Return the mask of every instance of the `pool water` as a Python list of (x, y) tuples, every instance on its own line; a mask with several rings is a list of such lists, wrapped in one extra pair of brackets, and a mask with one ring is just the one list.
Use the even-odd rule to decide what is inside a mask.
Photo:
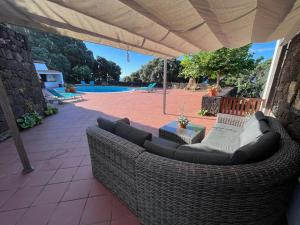
[[(110, 93), (115, 92), (113, 93), (120, 92), (127, 92), (132, 91), (135, 89), (130, 87), (114, 86), (91, 86), (79, 85), (75, 87), (78, 92), (91, 92), (106, 93)], [(57, 88), (54, 90), (57, 90), (59, 92), (64, 92), (64, 88)]]

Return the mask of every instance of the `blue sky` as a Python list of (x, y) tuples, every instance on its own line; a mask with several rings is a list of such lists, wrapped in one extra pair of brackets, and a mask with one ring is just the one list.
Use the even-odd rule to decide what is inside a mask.
[[(131, 74), (133, 72), (138, 70), (144, 64), (145, 64), (154, 58), (153, 56), (144, 55), (139, 53), (129, 51), (129, 63), (127, 60), (127, 52), (124, 50), (111, 47), (92, 43), (84, 42), (89, 50), (93, 51), (94, 57), (101, 56), (109, 60), (116, 62), (120, 66), (122, 71), (121, 78)], [(256, 43), (252, 45), (251, 50), (254, 54), (255, 59), (262, 56), (266, 59), (271, 58), (273, 54), (276, 42), (262, 43)]]

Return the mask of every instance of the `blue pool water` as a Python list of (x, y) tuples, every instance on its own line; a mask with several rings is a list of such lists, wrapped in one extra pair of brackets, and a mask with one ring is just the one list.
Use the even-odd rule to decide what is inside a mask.
[[(125, 92), (132, 91), (135, 89), (130, 87), (112, 86), (85, 86), (79, 85), (81, 86), (76, 86), (76, 90), (79, 92), (94, 92), (103, 93), (120, 92)], [(55, 90), (59, 91), (60, 92), (64, 92), (64, 88), (56, 88)]]

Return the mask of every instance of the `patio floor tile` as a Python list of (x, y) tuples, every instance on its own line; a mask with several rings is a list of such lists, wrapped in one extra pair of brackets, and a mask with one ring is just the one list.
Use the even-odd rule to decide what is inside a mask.
[(82, 217), (80, 225), (84, 225), (92, 224), (96, 223), (103, 222), (111, 220), (112, 200), (112, 196), (99, 196), (97, 197), (89, 198), (87, 201)]
[(86, 201), (86, 199), (80, 199), (82, 200), (77, 200), (59, 203), (57, 207), (51, 217), (49, 221), (48, 225), (78, 225), (80, 220), (81, 214), (85, 205)]
[(82, 166), (84, 167), (79, 167), (74, 177), (73, 176), (73, 180), (89, 179), (93, 178), (93, 176), (91, 166)]
[(17, 190), (18, 191), (14, 193), (10, 199), (6, 201), (6, 202), (1, 208), (2, 212), (4, 210), (9, 210), (21, 208), (29, 207), (34, 201), (41, 191), (43, 187), (37, 186), (39, 187), (25, 187), (21, 189)]
[(65, 168), (76, 167), (80, 166), (81, 162), (82, 161), (84, 157), (82, 156), (77, 157), (79, 156), (75, 157), (72, 157), (63, 159), (63, 162), (60, 168)]
[(47, 223), (49, 220), (56, 206), (55, 204), (49, 204), (51, 205), (46, 205), (35, 207), (33, 207), (29, 208), (21, 219), (17, 224), (18, 225), (47, 225)]
[(58, 169), (55, 174), (49, 182), (49, 184), (58, 183), (67, 182), (71, 181), (76, 172), (77, 168), (76, 167), (74, 168)]
[(159, 89), (156, 93), (139, 92), (106, 94), (92, 93), (85, 94), (86, 101), (55, 106), (59, 108), (59, 113), (50, 117), (45, 118), (43, 124), (22, 132), (21, 135), (30, 160), (35, 171), (30, 174), (22, 175), (22, 167), (12, 138), (0, 143), (0, 225), (86, 225), (139, 225), (137, 218), (102, 184), (93, 177), (86, 133), (86, 128), (91, 125), (95, 125), (97, 117), (102, 116), (113, 118), (129, 117), (132, 125), (150, 132), (157, 136), (159, 127), (173, 120), (177, 119), (184, 104), (184, 114), (194, 123), (205, 125), (207, 133), (215, 122), (216, 117), (198, 117), (197, 112), (200, 108), (203, 92), (190, 92), (183, 90), (168, 90), (167, 99), (167, 114), (162, 114), (162, 93)]
[(21, 170), (19, 174), (7, 175), (3, 177), (0, 177), (0, 191), (3, 190), (9, 190), (17, 188), (23, 186), (25, 182), (26, 182), (29, 177), (25, 175), (25, 176), (20, 173), (22, 172)]
[(133, 216), (127, 216), (120, 218), (121, 219), (111, 221), (111, 225), (141, 225), (136, 217), (132, 215)]
[(91, 181), (89, 180), (77, 180), (79, 181), (75, 181), (71, 182), (68, 188), (63, 197), (62, 201), (74, 200), (75, 199), (86, 198), (90, 195), (89, 194), (91, 187)]
[(121, 219), (125, 217), (127, 217), (134, 216), (128, 208), (115, 197), (113, 195), (112, 202), (112, 221)]
[(6, 212), (0, 212), (0, 219), (1, 225), (16, 225), (17, 223), (24, 214), (26, 211), (26, 209), (20, 209), (18, 210), (14, 210)]
[(39, 166), (38, 170), (42, 171), (46, 171), (57, 170), (62, 165), (63, 161), (62, 159), (52, 159), (45, 161), (41, 162), (40, 166)]
[(16, 192), (16, 190), (12, 189), (10, 190), (4, 191), (0, 191), (0, 207)]
[(102, 195), (110, 195), (111, 193), (105, 186), (95, 179), (92, 179), (91, 182), (91, 187), (89, 195), (90, 197)]
[(33, 205), (37, 205), (53, 203), (57, 203), (62, 199), (63, 195), (67, 189), (69, 183), (59, 183), (57, 184), (53, 184), (45, 186), (44, 190), (42, 190), (42, 191), (33, 204)]
[(42, 185), (46, 185), (53, 176), (55, 173), (55, 171), (46, 171), (48, 172), (42, 171), (33, 171), (33, 172), (27, 175), (29, 177), (25, 183), (23, 184), (26, 186), (33, 186)]

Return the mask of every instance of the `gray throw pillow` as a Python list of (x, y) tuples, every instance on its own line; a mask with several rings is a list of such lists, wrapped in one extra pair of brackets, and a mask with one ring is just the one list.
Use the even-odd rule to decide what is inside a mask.
[(115, 128), (115, 124), (116, 126), (115, 122), (105, 118), (101, 117), (100, 116), (97, 120), (97, 121), (99, 128), (103, 129), (109, 132), (113, 132)]
[(146, 140), (144, 144), (145, 149), (149, 152), (163, 157), (170, 158), (174, 158), (174, 154), (176, 150), (177, 149), (171, 146), (165, 145), (161, 145), (152, 141), (150, 141)]
[(114, 132), (116, 126), (116, 122), (121, 122), (125, 123), (129, 125), (130, 123), (129, 119), (127, 118), (120, 119), (115, 121), (110, 120), (103, 117), (99, 117), (97, 120), (97, 121), (99, 128), (100, 128), (112, 133)]
[(115, 134), (123, 138), (140, 146), (142, 146), (146, 140), (151, 140), (152, 138), (152, 134), (139, 129), (133, 127), (125, 123), (121, 122), (116, 122), (116, 127), (114, 131)]
[(232, 163), (235, 164), (251, 163), (261, 161), (266, 159), (273, 155), (278, 149), (280, 144), (280, 134), (276, 132), (271, 131), (262, 135), (256, 142), (252, 142), (244, 146), (243, 146), (236, 150), (232, 156)]

